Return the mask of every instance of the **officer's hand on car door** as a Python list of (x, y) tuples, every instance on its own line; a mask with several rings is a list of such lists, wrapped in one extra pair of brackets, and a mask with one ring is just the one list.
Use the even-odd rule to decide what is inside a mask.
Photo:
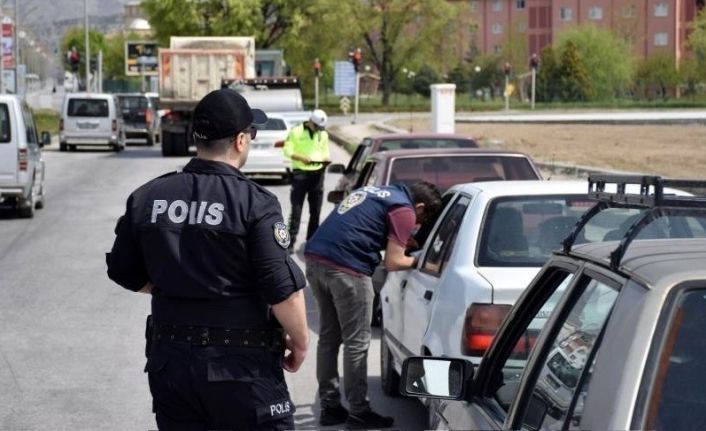
[(297, 371), (303, 363), (306, 356), (306, 348), (302, 349), (301, 347), (297, 346), (289, 335), (286, 335), (285, 341), (286, 349), (289, 352), (285, 355), (283, 363), (283, 368), (287, 371), (293, 373)]

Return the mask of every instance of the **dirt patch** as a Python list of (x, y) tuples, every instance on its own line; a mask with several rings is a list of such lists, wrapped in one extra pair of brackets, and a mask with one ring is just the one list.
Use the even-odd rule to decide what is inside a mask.
[[(682, 178), (706, 178), (706, 125), (571, 125), (489, 124), (468, 124), (456, 123), (456, 132), (475, 137), (483, 147), (521, 151), (542, 162), (589, 166), (603, 169), (636, 172)], [(415, 119), (414, 132), (430, 131), (431, 127), (429, 120)], [(409, 129), (409, 120), (402, 120), (392, 123), (397, 127)]]

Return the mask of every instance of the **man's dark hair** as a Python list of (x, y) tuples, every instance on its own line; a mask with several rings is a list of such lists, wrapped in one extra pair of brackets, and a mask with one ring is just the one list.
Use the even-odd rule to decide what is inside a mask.
[(421, 203), (425, 204), (425, 214), (427, 215), (427, 219), (434, 219), (441, 209), (442, 207), (442, 203), (441, 194), (438, 187), (431, 183), (424, 181), (412, 184), (409, 188), (414, 202), (414, 204)]

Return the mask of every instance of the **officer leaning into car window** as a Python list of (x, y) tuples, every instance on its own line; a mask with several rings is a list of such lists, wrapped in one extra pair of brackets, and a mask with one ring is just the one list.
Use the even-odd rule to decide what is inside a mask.
[(330, 162), (329, 142), (328, 133), (324, 130), (327, 123), (327, 114), (322, 110), (318, 109), (313, 111), (308, 121), (293, 128), (286, 138), (283, 150), (286, 157), (291, 159), (293, 172), (291, 180), (292, 184), (290, 193), (291, 209), (289, 224), (291, 239), (289, 251), (292, 252), (299, 230), (304, 200), (307, 198), (309, 206), (309, 219), (306, 237), (307, 241), (314, 233), (318, 227), (321, 208), (323, 200), (325, 166)]
[(168, 174), (148, 182), (129, 196), (125, 213), (117, 222), (114, 246), (107, 256), (108, 276), (124, 288), (152, 295), (152, 324), (148, 326), (148, 360), (146, 366), (157, 424), (160, 429), (292, 429), (294, 409), (282, 371), (296, 372), (306, 356), (308, 334), (303, 289), (306, 283), (302, 271), (288, 256), (289, 235), (276, 197), (244, 176), (239, 170), (246, 161), (251, 141), (257, 133), (252, 124), (266, 122), (265, 113), (250, 108), (244, 98), (234, 91), (224, 89), (208, 93), (194, 109), (193, 132), (198, 154), (178, 173)]

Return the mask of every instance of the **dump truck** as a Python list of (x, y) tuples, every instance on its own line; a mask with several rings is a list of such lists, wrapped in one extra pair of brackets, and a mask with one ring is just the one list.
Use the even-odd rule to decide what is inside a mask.
[(187, 156), (193, 143), (191, 126), (193, 110), (198, 102), (208, 93), (221, 87), (222, 80), (226, 78), (235, 79), (255, 79), (255, 37), (171, 37), (169, 48), (159, 48), (159, 88), (161, 109), (168, 110), (161, 122), (162, 156)]

